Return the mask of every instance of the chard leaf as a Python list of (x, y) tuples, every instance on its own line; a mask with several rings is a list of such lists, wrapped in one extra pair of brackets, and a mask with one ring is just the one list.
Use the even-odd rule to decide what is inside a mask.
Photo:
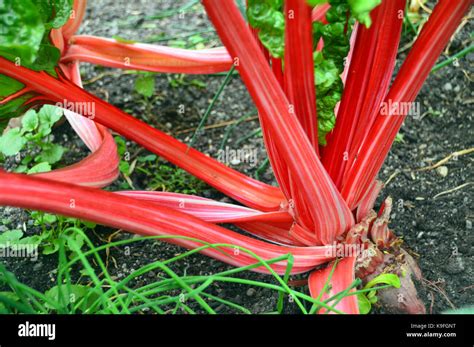
[[(334, 109), (341, 98), (343, 90), (343, 84), (340, 76), (344, 69), (344, 60), (350, 49), (349, 40), (352, 26), (356, 20), (369, 27), (371, 23), (369, 12), (379, 4), (382, 0), (306, 0), (310, 7), (330, 2), (331, 8), (326, 12), (327, 25), (320, 22), (313, 23), (313, 42), (315, 47), (320, 40), (324, 40), (324, 46), (321, 52), (314, 52), (315, 81), (316, 93), (316, 103), (318, 118), (318, 138), (320, 145), (326, 145), (326, 136), (335, 126), (335, 118)], [(273, 57), (284, 58), (284, 18), (282, 0), (248, 0), (247, 17), (251, 26), (258, 30), (259, 39)]]
[(258, 30), (259, 39), (262, 43), (269, 51), (272, 56), (276, 58), (282, 58), (284, 55), (284, 34), (285, 20), (282, 11), (282, 0), (248, 0), (247, 16), (248, 20), (251, 25)]
[[(24, 67), (37, 71), (43, 70), (55, 76), (54, 69), (57, 65), (60, 57), (60, 51), (49, 42), (50, 29), (59, 28), (67, 22), (72, 12), (73, 0), (0, 0), (0, 56)], [(30, 93), (25, 93), (0, 106), (0, 133), (5, 128), (10, 118), (18, 117), (28, 108), (23, 105), (34, 95)], [(24, 85), (11, 78), (0, 74), (0, 100), (22, 90)]]
[(346, 0), (330, 0), (331, 7), (326, 14), (327, 25), (320, 22), (313, 23), (313, 42), (315, 46), (321, 39), (325, 42), (322, 51), (314, 53), (315, 78), (317, 111), (318, 117), (318, 140), (321, 145), (326, 145), (326, 135), (334, 128), (336, 120), (334, 112), (334, 109), (341, 98), (343, 90), (343, 84), (340, 76), (344, 69), (344, 60), (348, 53), (350, 47), (349, 40), (353, 19), (347, 26), (347, 14), (349, 10)]
[(73, 0), (33, 0), (33, 3), (36, 5), (37, 11), (40, 15), (42, 21), (47, 29), (58, 28), (62, 27), (67, 21), (70, 17), (72, 12)]
[(45, 27), (38, 9), (31, 0), (4, 0), (0, 2), (0, 55), (10, 60), (15, 61), (21, 64), (28, 64), (33, 62), (37, 54), (45, 32)]

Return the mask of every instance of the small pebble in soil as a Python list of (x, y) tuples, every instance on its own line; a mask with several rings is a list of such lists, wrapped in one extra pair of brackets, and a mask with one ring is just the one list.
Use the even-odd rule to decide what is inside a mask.
[(256, 291), (254, 288), (249, 288), (246, 293), (247, 295), (247, 296), (251, 297), (255, 295)]
[(439, 176), (444, 177), (446, 177), (448, 174), (448, 168), (445, 166), (441, 166), (436, 169), (436, 170)]
[(451, 91), (453, 89), (452, 84), (448, 82), (449, 83), (446, 83), (443, 87), (443, 89), (447, 91)]

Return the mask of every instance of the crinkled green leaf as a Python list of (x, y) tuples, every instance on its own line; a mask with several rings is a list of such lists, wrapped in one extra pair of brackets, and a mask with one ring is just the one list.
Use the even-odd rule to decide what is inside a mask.
[(33, 63), (45, 33), (45, 27), (40, 14), (37, 8), (31, 0), (2, 0), (0, 3), (0, 55), (5, 57), (13, 61), (18, 61), (20, 64)]
[(23, 148), (27, 141), (22, 135), (19, 128), (15, 128), (10, 130), (5, 134), (0, 137), (0, 152), (7, 156), (12, 156), (17, 154)]
[[(57, 29), (58, 28), (62, 27), (69, 19), (71, 15), (73, 6), (73, 0), (53, 0), (52, 3), (54, 7), (54, 11), (55, 15), (54, 18), (51, 23), (52, 27)], [(38, 1), (42, 1), (44, 0), (40, 0)]]
[(259, 38), (264, 46), (267, 48), (272, 56), (278, 58), (282, 58), (284, 54), (284, 40), (285, 20), (282, 11), (282, 0), (248, 0), (247, 17), (251, 26), (259, 30), (258, 31)]
[(38, 12), (39, 13), (44, 24), (47, 29), (56, 28), (60, 28), (67, 22), (71, 15), (72, 11), (73, 4), (73, 0), (33, 0)]

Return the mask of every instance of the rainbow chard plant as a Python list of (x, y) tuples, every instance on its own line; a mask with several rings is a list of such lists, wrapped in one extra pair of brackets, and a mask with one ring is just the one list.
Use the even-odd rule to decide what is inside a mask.
[[(356, 277), (368, 281), (378, 274), (390, 271), (401, 277), (401, 287), (390, 296), (400, 310), (413, 313), (424, 312), (424, 307), (417, 297), (411, 276), (420, 276), (419, 269), (388, 226), (392, 200), (386, 199), (377, 213), (373, 206), (382, 188), (376, 177), (408, 112), (383, 111), (382, 104), (413, 103), (435, 62), (471, 5), (471, 0), (440, 0), (391, 83), (406, 4), (406, 0), (248, 0), (246, 22), (233, 0), (203, 0), (202, 4), (225, 47), (199, 50), (188, 50), (75, 34), (85, 13), (86, 1), (76, 0), (3, 0), (0, 5), (0, 123), (3, 129), (11, 118), (20, 116), (28, 109), (45, 103), (63, 107), (67, 120), (92, 152), (87, 158), (69, 167), (33, 175), (16, 174), (0, 170), (0, 204), (60, 214), (90, 221), (144, 235), (169, 235), (184, 236), (210, 243), (224, 243), (246, 248), (266, 260), (291, 253), (293, 257), (292, 274), (310, 272), (308, 283), (312, 297), (324, 299), (348, 288)], [(242, 174), (137, 119), (82, 89), (78, 62), (87, 62), (109, 67), (168, 73), (206, 74), (227, 71), (233, 66), (237, 69), (257, 108), (265, 145), (278, 186), (271, 186)], [(192, 174), (235, 200), (234, 205), (200, 197), (167, 192), (137, 191), (110, 192), (100, 189), (112, 183), (118, 176), (119, 156), (109, 128)], [(255, 258), (230, 248), (223, 251), (211, 247), (204, 250), (204, 254), (235, 266), (254, 264)], [(359, 313), (358, 297), (349, 295), (335, 304), (334, 308), (345, 313)], [(177, 238), (168, 241), (187, 248), (200, 247), (200, 242)], [(256, 237), (250, 237), (223, 227), (223, 223), (232, 224)], [(282, 262), (271, 265), (277, 273), (284, 274), (288, 265)], [(259, 267), (254, 271), (267, 272), (267, 268)]]

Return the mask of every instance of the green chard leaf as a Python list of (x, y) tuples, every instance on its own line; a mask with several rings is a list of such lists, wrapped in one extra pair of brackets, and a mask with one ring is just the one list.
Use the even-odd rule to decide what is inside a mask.
[[(335, 118), (334, 109), (341, 98), (343, 90), (343, 84), (340, 76), (344, 69), (344, 63), (350, 48), (349, 41), (353, 24), (357, 20), (368, 27), (371, 23), (370, 11), (382, 2), (380, 0), (305, 0), (311, 7), (329, 2), (331, 6), (326, 14), (327, 24), (319, 22), (313, 23), (313, 42), (315, 47), (322, 38), (324, 42), (324, 46), (321, 52), (314, 51), (315, 82), (317, 101), (318, 126), (319, 144), (326, 145), (326, 136), (335, 126)], [(284, 18), (282, 0), (248, 0), (247, 17), (251, 26), (258, 30), (259, 39), (273, 57), (284, 58), (284, 30), (285, 22)], [(351, 16), (347, 17), (349, 12)]]
[(248, 20), (252, 27), (258, 29), (259, 38), (262, 43), (269, 51), (272, 56), (276, 58), (283, 58), (284, 54), (284, 41), (285, 19), (282, 11), (283, 7), (283, 3), (282, 0), (248, 0), (247, 16)]
[[(73, 0), (0, 0), (0, 56), (13, 62), (18, 65), (37, 71), (44, 70), (52, 75), (56, 76), (54, 69), (57, 65), (60, 57), (60, 51), (49, 42), (50, 29), (62, 27), (70, 17), (72, 10)], [(25, 93), (0, 106), (0, 133), (5, 128), (10, 118), (17, 117), (26, 111), (24, 105), (33, 95), (29, 93)], [(13, 94), (21, 91), (25, 86), (14, 79), (0, 74), (0, 101)]]
[(322, 51), (314, 53), (315, 78), (318, 122), (318, 140), (321, 145), (326, 145), (326, 135), (334, 128), (336, 120), (334, 112), (334, 108), (341, 98), (343, 90), (343, 84), (340, 76), (344, 69), (344, 61), (349, 51), (350, 45), (349, 41), (353, 19), (347, 23), (347, 15), (349, 8), (345, 0), (330, 0), (331, 7), (326, 14), (327, 24), (319, 22), (313, 23), (313, 42), (315, 46), (322, 38), (325, 42)]
[(31, 0), (24, 0), (20, 1), (14, 0), (4, 0), (0, 2), (0, 54), (8, 59), (22, 63), (33, 63), (46, 30), (39, 11)]

